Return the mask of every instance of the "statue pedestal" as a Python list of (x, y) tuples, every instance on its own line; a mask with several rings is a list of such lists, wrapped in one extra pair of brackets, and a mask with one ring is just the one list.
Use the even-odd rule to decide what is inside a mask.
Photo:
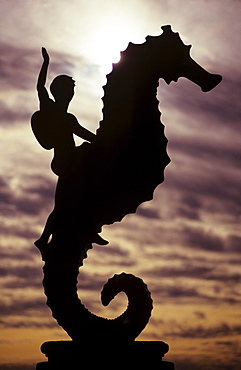
[(162, 357), (167, 353), (169, 348), (166, 343), (159, 341), (137, 341), (127, 344), (113, 343), (109, 344), (97, 343), (89, 343), (89, 345), (67, 341), (61, 341), (53, 342), (44, 342), (40, 349), (46, 356), (48, 358), (48, 362), (37, 363), (36, 370), (70, 370), (102, 368), (106, 370), (121, 369), (131, 370), (136, 369), (147, 369), (174, 370), (174, 364), (170, 362), (162, 361)]

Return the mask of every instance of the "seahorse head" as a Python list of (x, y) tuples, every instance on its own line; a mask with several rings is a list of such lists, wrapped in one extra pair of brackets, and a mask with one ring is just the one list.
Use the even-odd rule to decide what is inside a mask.
[(215, 87), (222, 79), (220, 75), (211, 74), (205, 70), (193, 60), (190, 54), (191, 45), (185, 45), (177, 32), (173, 32), (170, 25), (160, 27), (164, 32), (159, 36), (146, 36), (146, 44), (152, 56), (152, 62), (151, 67), (155, 69), (159, 74), (159, 78), (163, 78), (168, 85), (172, 81), (177, 81), (179, 77), (185, 77), (192, 81), (201, 87), (203, 91), (208, 91)]
[(155, 68), (160, 77), (164, 79), (168, 85), (172, 81), (177, 81), (179, 77), (181, 77), (183, 73), (182, 70), (190, 56), (191, 45), (185, 45), (182, 41), (178, 33), (172, 31), (171, 26), (167, 25), (160, 28), (164, 31), (161, 35), (157, 36), (146, 36), (146, 44), (150, 50), (150, 54), (153, 60), (152, 69), (155, 64)]

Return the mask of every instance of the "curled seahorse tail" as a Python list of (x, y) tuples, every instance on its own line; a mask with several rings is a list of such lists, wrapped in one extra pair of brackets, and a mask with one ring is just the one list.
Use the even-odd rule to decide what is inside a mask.
[(153, 307), (150, 293), (142, 280), (130, 274), (121, 273), (120, 275), (114, 275), (105, 285), (101, 294), (102, 304), (107, 305), (119, 292), (123, 291), (128, 296), (128, 306), (124, 313), (114, 319), (108, 319), (100, 317), (90, 312), (79, 299), (77, 292), (77, 277), (79, 272), (78, 263), (74, 263), (67, 259), (57, 260), (49, 255), (44, 266), (44, 278), (43, 283), (47, 300), (47, 304), (51, 308), (53, 316), (73, 340), (77, 342), (88, 342), (99, 341), (106, 342), (110, 341), (127, 342), (134, 340), (141, 332), (148, 322)]
[(113, 326), (120, 329), (119, 335), (127, 340), (134, 340), (138, 336), (148, 323), (153, 307), (153, 302), (149, 291), (146, 284), (139, 278), (131, 274), (122, 273), (114, 275), (105, 285), (101, 293), (101, 300), (103, 305), (107, 306), (112, 299), (120, 292), (124, 292), (128, 298), (128, 306), (125, 312), (117, 318), (113, 320)]

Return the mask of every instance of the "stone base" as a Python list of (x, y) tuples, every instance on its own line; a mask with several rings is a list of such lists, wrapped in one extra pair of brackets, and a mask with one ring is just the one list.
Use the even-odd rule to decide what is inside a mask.
[(170, 362), (162, 361), (162, 357), (167, 353), (169, 348), (166, 343), (159, 341), (137, 341), (128, 344), (112, 343), (107, 345), (99, 344), (91, 344), (88, 346), (70, 341), (60, 341), (56, 342), (45, 342), (41, 347), (41, 351), (45, 354), (48, 359), (48, 362), (37, 363), (36, 370), (63, 370), (100, 369), (111, 370), (124, 369), (126, 370), (147, 369), (174, 370), (174, 364)]

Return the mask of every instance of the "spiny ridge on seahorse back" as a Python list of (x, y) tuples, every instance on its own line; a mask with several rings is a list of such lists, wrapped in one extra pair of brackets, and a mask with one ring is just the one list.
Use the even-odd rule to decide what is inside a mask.
[[(104, 92), (103, 101), (103, 118), (97, 131), (97, 138), (98, 158), (100, 158), (100, 165), (98, 165), (96, 180), (101, 183), (101, 194), (100, 225), (109, 224), (120, 220), (129, 213), (134, 213), (139, 205), (144, 202), (153, 199), (153, 193), (155, 189), (164, 179), (164, 170), (170, 160), (166, 150), (167, 140), (164, 133), (164, 127), (160, 120), (160, 112), (158, 108), (157, 89), (160, 75), (155, 73), (154, 61), (158, 66), (158, 60), (151, 54), (158, 54), (149, 39), (143, 44), (130, 44), (125, 51), (121, 53), (120, 63), (114, 65), (112, 71), (107, 77), (107, 83), (103, 88)], [(154, 62), (150, 64), (151, 58)], [(160, 42), (156, 40), (159, 46)]]

